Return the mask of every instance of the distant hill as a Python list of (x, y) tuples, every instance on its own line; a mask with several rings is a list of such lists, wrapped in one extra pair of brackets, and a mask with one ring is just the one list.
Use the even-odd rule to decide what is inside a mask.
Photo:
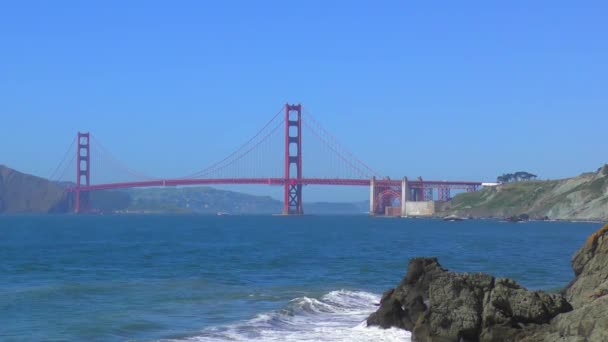
[(0, 164), (0, 213), (48, 213), (67, 212), (70, 206), (69, 196), (65, 192), (61, 186), (42, 178), (22, 173)]
[(576, 177), (559, 180), (535, 181), (524, 181), (483, 188), (482, 190), (476, 192), (459, 194), (450, 201), (441, 205), (439, 214), (484, 217), (506, 217), (516, 215), (527, 214), (533, 218), (541, 218), (546, 217), (554, 219), (608, 220), (608, 164), (592, 173), (586, 173)]
[(133, 211), (174, 212), (186, 212), (208, 214), (215, 214), (219, 212), (223, 212), (233, 214), (272, 214), (279, 213), (282, 207), (282, 203), (268, 196), (258, 196), (236, 192), (221, 190), (209, 187), (172, 187), (170, 188), (152, 188), (132, 189), (127, 191), (131, 200), (126, 210)]
[[(221, 212), (232, 214), (277, 214), (281, 212), (283, 205), (281, 201), (274, 199), (269, 196), (259, 196), (207, 187), (184, 187), (182, 188), (155, 188), (133, 189), (127, 191), (131, 199), (130, 204), (125, 209), (129, 211), (186, 212), (209, 214), (214, 214)], [(340, 203), (329, 202), (304, 202), (304, 210), (306, 214), (357, 214), (366, 213), (369, 206), (366, 202)]]

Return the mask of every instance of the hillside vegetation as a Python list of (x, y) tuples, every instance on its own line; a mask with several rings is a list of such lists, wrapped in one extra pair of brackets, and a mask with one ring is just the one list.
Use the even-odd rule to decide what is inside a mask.
[[(136, 211), (214, 214), (220, 212), (232, 214), (277, 214), (281, 212), (283, 205), (281, 201), (274, 199), (269, 196), (260, 196), (217, 189), (210, 187), (180, 187), (176, 188), (163, 188), (133, 189), (125, 192), (130, 198), (129, 202), (120, 208), (114, 210)], [(307, 214), (361, 214), (370, 206), (366, 203), (326, 203), (304, 202), (304, 209)]]
[(233, 214), (272, 214), (279, 213), (282, 207), (281, 202), (273, 199), (269, 196), (258, 196), (236, 192), (221, 190), (209, 187), (178, 187), (176, 188), (164, 188), (132, 189), (127, 192), (131, 199), (129, 204), (125, 209), (129, 211), (178, 212), (184, 212), (210, 214), (215, 214), (219, 212), (225, 212)]
[(535, 218), (596, 220), (608, 220), (608, 164), (604, 166), (594, 173), (586, 173), (576, 177), (559, 180), (537, 181), (524, 181), (483, 188), (482, 190), (476, 192), (459, 194), (450, 201), (442, 205), (440, 214), (481, 217), (507, 217), (515, 215), (528, 214), (531, 218)]
[(9, 213), (44, 213), (63, 212), (67, 211), (70, 206), (69, 197), (59, 185), (42, 178), (22, 173), (0, 164), (0, 213), (4, 212)]

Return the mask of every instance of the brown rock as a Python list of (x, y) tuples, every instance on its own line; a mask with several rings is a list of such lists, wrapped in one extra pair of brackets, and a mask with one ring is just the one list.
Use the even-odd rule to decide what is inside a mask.
[(435, 258), (417, 258), (410, 261), (408, 272), (397, 288), (387, 291), (384, 295), (379, 309), (368, 318), (368, 325), (378, 325), (385, 328), (398, 327), (412, 331), (414, 341), (493, 341), (518, 341), (533, 342), (550, 341), (573, 342), (608, 342), (608, 224), (590, 236), (586, 243), (573, 257), (572, 264), (576, 277), (565, 291), (565, 296), (558, 294), (548, 294), (541, 291), (529, 291), (510, 279), (493, 277), (485, 274), (456, 274), (443, 269)]
[(590, 302), (594, 299), (605, 295), (608, 290), (608, 223), (590, 236), (585, 244), (575, 255), (572, 261), (572, 265), (576, 278), (568, 287), (565, 292), (567, 298), (576, 309)]
[(498, 279), (486, 274), (459, 274), (447, 271), (440, 266), (436, 258), (417, 258), (411, 260), (407, 274), (398, 287), (385, 293), (378, 311), (368, 318), (368, 325), (378, 325), (385, 328), (397, 327), (412, 331), (415, 340), (421, 341), (508, 341), (518, 337), (527, 325), (548, 323), (557, 313), (571, 311), (571, 307), (560, 295), (528, 291), (511, 280), (505, 279)]

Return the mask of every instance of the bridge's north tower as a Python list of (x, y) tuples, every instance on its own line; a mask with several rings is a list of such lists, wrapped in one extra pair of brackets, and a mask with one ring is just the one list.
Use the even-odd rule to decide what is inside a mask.
[(300, 104), (296, 105), (285, 104), (285, 172), (284, 177), (285, 181), (284, 188), (284, 202), (283, 215), (303, 215), (302, 200), (302, 120), (301, 116), (302, 112), (302, 107)]
[(90, 205), (90, 197), (89, 191), (80, 191), (81, 186), (90, 186), (90, 134), (78, 132), (77, 141), (77, 164), (76, 195), (75, 212), (80, 213), (88, 210)]

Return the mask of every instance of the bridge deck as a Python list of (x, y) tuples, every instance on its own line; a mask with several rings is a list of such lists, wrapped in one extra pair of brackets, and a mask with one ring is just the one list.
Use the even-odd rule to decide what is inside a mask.
[[(163, 179), (146, 181), (113, 183), (89, 185), (90, 186), (71, 187), (66, 190), (71, 191), (86, 191), (150, 187), (181, 186), (204, 185), (239, 185), (252, 184), (281, 186), (285, 184), (320, 185), (349, 186), (370, 186), (370, 179), (311, 178), (307, 178), (287, 180), (283, 178), (217, 178), (215, 179)], [(408, 183), (411, 188), (419, 188), (444, 187), (452, 189), (466, 189), (470, 187), (478, 187), (482, 185), (482, 182), (457, 181), (448, 181), (408, 180)], [(401, 180), (377, 179), (375, 182), (376, 186), (401, 186)]]

